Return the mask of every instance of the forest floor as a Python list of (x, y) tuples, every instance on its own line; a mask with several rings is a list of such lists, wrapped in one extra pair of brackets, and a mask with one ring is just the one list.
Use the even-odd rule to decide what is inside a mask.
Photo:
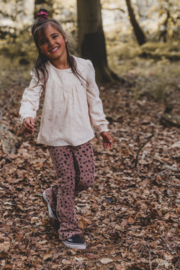
[[(21, 127), (18, 121), (20, 101), (25, 87), (30, 83), (26, 80), (21, 80), (21, 83), (10, 81), (8, 88), (14, 95), (13, 101), (3, 113), (0, 125), (4, 125), (17, 137), (17, 151), (13, 154), (4, 153), (2, 142), (0, 148), (0, 239), (0, 269), (31, 270), (50, 269), (86, 269), (147, 270), (180, 269), (180, 173), (177, 169), (180, 165), (179, 149), (180, 145), (180, 130), (175, 127), (165, 127), (160, 124), (160, 117), (165, 108), (163, 102), (156, 102), (151, 98), (143, 97), (138, 100), (134, 99), (130, 84), (118, 85), (100, 84), (100, 94), (114, 144), (112, 149), (103, 149), (101, 136), (97, 133), (91, 142), (94, 150), (96, 171), (95, 182), (93, 188), (83, 192), (75, 199), (77, 217), (83, 230), (83, 237), (87, 245), (87, 250), (72, 250), (66, 247), (58, 238), (59, 223), (50, 218), (42, 197), (42, 192), (57, 180), (46, 146), (38, 145), (36, 141), (42, 108), (42, 100), (37, 116), (34, 136), (21, 134)], [(174, 112), (180, 115), (180, 93), (178, 89), (174, 93), (175, 104)], [(9, 97), (4, 91), (0, 103), (1, 109)], [(137, 166), (135, 166), (138, 151), (140, 149)], [(154, 136), (146, 143), (150, 135)], [(171, 166), (169, 170), (167, 165)]]

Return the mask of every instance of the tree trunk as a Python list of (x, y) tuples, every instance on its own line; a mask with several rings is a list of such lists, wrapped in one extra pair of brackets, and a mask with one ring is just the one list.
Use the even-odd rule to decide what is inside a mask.
[(144, 45), (142, 44), (146, 43), (146, 37), (137, 20), (136, 19), (133, 8), (131, 2), (131, 0), (126, 0), (126, 2), (127, 6), (130, 19), (130, 21), (133, 27), (135, 35), (136, 35), (137, 40), (139, 44), (140, 45)]
[(91, 60), (95, 68), (96, 72), (96, 77), (97, 81), (102, 82), (112, 82), (114, 79), (117, 80), (119, 79), (117, 75), (112, 72), (109, 68), (107, 62), (107, 58), (105, 42), (105, 38), (103, 30), (101, 13), (101, 9), (100, 0), (77, 0), (77, 4), (78, 26), (79, 31), (78, 34), (78, 40), (79, 52), (82, 57)]

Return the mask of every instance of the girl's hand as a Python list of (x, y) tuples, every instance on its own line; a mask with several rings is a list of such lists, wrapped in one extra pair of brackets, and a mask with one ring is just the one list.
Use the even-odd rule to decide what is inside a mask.
[(31, 117), (27, 117), (23, 120), (22, 127), (22, 132), (26, 134), (26, 135), (28, 134), (32, 134), (34, 131), (34, 119)]
[(109, 132), (108, 131), (104, 131), (100, 133), (103, 139), (103, 144), (104, 148), (110, 148), (108, 147), (112, 148), (113, 144), (113, 141), (111, 136)]

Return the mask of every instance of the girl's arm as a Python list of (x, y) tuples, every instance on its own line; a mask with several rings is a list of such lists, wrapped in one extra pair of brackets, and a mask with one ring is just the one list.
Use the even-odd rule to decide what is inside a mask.
[(95, 71), (92, 62), (89, 60), (87, 60), (88, 67), (87, 72), (87, 79), (88, 83), (87, 88), (87, 96), (89, 108), (89, 112), (91, 120), (93, 126), (98, 129), (99, 132), (108, 131), (109, 131), (108, 126), (109, 122), (106, 119), (106, 117), (103, 111), (103, 107), (102, 102), (99, 96), (99, 90), (95, 80)]
[(97, 128), (103, 138), (103, 145), (105, 148), (112, 147), (113, 143), (112, 137), (111, 136), (109, 132), (108, 126), (109, 122), (106, 120), (106, 116), (103, 111), (103, 105), (101, 100), (99, 96), (99, 90), (95, 80), (95, 71), (92, 62), (89, 60), (87, 60), (88, 67), (87, 72), (87, 79), (88, 83), (87, 88), (87, 97), (89, 109), (89, 113), (92, 124), (95, 128)]
[(27, 87), (24, 91), (21, 102), (20, 110), (19, 111), (21, 124), (25, 118), (33, 118), (33, 120), (36, 116), (36, 111), (38, 110), (39, 106), (39, 102), (42, 90), (43, 90), (42, 85), (42, 83), (38, 83), (37, 85), (38, 80), (34, 72), (32, 70), (31, 73), (30, 73), (32, 77), (29, 87)]

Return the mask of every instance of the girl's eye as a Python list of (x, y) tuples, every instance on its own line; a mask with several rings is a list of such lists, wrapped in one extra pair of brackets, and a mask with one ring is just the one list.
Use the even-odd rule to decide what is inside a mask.
[(53, 38), (59, 37), (58, 36), (58, 35), (54, 35)]
[(41, 42), (41, 45), (45, 44), (46, 40), (45, 40)]

